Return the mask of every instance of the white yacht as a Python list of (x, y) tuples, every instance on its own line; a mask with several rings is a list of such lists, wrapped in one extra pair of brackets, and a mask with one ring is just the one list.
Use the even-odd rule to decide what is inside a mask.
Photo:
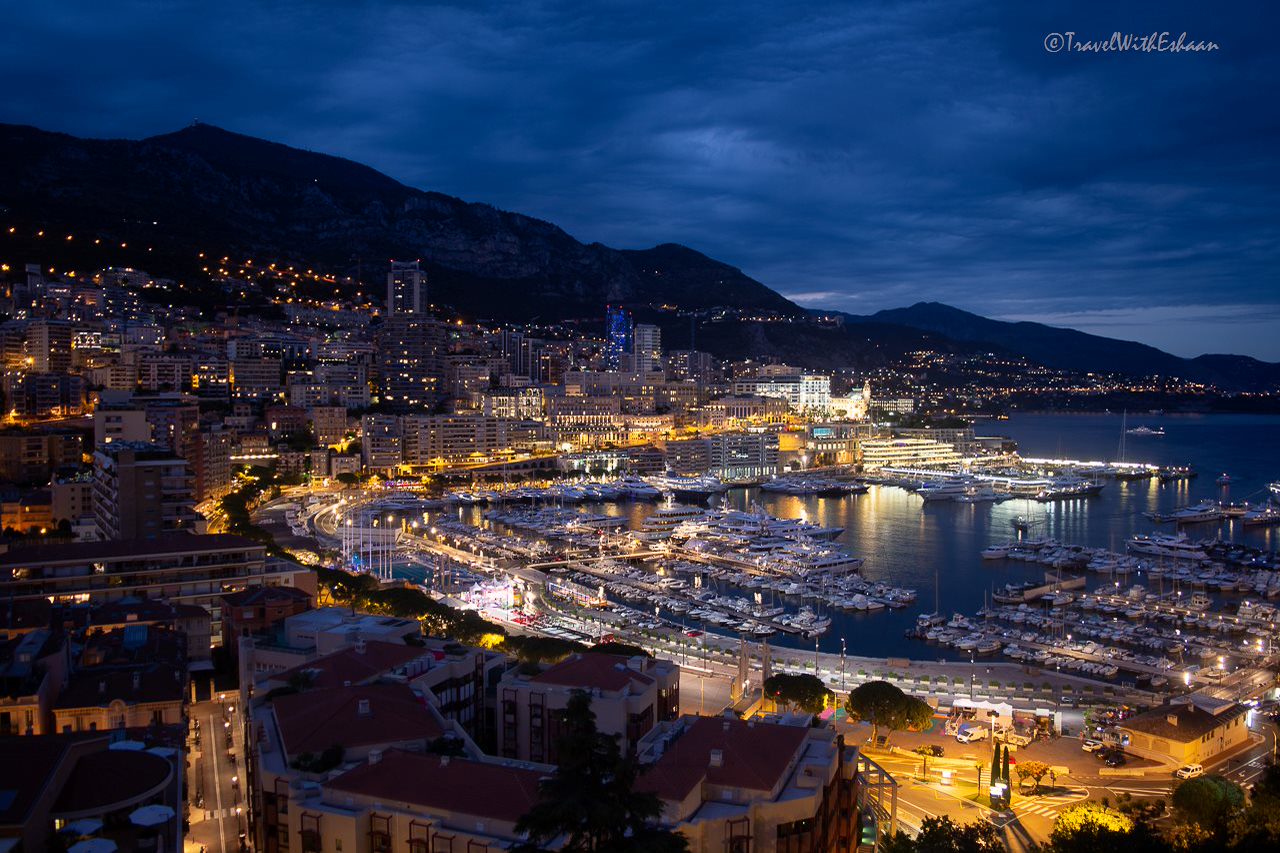
[(954, 501), (967, 492), (971, 485), (967, 480), (956, 479), (928, 482), (923, 484), (916, 489), (916, 493), (926, 501)]
[(695, 507), (669, 503), (654, 512), (646, 518), (639, 529), (633, 532), (634, 537), (643, 541), (659, 541), (670, 537), (678, 527), (687, 523), (701, 521), (705, 515), (704, 511)]
[(1127, 549), (1131, 552), (1188, 560), (1202, 561), (1208, 558), (1200, 544), (1191, 542), (1184, 533), (1174, 536), (1159, 533), (1150, 535), (1136, 534), (1127, 541)]

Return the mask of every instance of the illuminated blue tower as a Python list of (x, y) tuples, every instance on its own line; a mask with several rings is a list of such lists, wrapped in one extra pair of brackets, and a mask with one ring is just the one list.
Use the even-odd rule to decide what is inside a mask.
[(605, 323), (606, 341), (604, 353), (604, 363), (607, 370), (620, 370), (631, 357), (633, 348), (634, 322), (630, 312), (620, 307), (607, 306)]

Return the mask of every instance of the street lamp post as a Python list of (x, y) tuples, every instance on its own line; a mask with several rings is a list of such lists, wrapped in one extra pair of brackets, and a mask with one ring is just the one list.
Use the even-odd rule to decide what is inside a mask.
[(846, 643), (843, 637), (841, 639), (841, 655), (840, 659), (841, 673), (841, 689), (843, 693), (846, 689), (845, 670)]

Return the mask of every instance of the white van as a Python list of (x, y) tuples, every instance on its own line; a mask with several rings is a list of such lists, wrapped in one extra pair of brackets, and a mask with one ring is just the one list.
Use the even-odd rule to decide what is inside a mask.
[(990, 733), (987, 728), (979, 726), (971, 726), (961, 730), (956, 736), (956, 740), (960, 743), (967, 744), (986, 739)]
[(1175, 771), (1175, 776), (1181, 779), (1191, 779), (1203, 775), (1204, 769), (1200, 763), (1184, 765)]

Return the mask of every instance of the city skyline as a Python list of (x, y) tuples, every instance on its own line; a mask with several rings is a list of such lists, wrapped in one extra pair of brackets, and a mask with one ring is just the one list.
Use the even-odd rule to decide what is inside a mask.
[[(675, 240), (728, 262), (803, 305), (862, 313), (933, 299), (997, 318), (1037, 320), (1150, 343), (1180, 355), (1230, 351), (1280, 360), (1274, 329), (1280, 309), (1272, 272), (1276, 266), (1274, 121), (1257, 105), (1275, 101), (1275, 56), (1265, 48), (1267, 7), (1216, 18), (1187, 4), (1157, 10), (1077, 8), (1071, 16), (1024, 8), (827, 6), (798, 17), (782, 9), (741, 16), (721, 9), (634, 17), (561, 8), (508, 10), (406, 9), (374, 5), (308, 23), (281, 9), (243, 10), (210, 21), (185, 6), (147, 17), (142, 5), (56, 16), (34, 9), (10, 9), (6, 53), (19, 86), (3, 118), (86, 135), (136, 138), (174, 129), (193, 119), (366, 162), (409, 184), (549, 219), (579, 238), (627, 248)], [(1221, 49), (1206, 53), (1083, 54), (1049, 50), (1045, 40), (1058, 31), (1098, 37), (1157, 29), (1215, 41)], [(132, 63), (105, 62), (105, 45), (137, 46)]]

